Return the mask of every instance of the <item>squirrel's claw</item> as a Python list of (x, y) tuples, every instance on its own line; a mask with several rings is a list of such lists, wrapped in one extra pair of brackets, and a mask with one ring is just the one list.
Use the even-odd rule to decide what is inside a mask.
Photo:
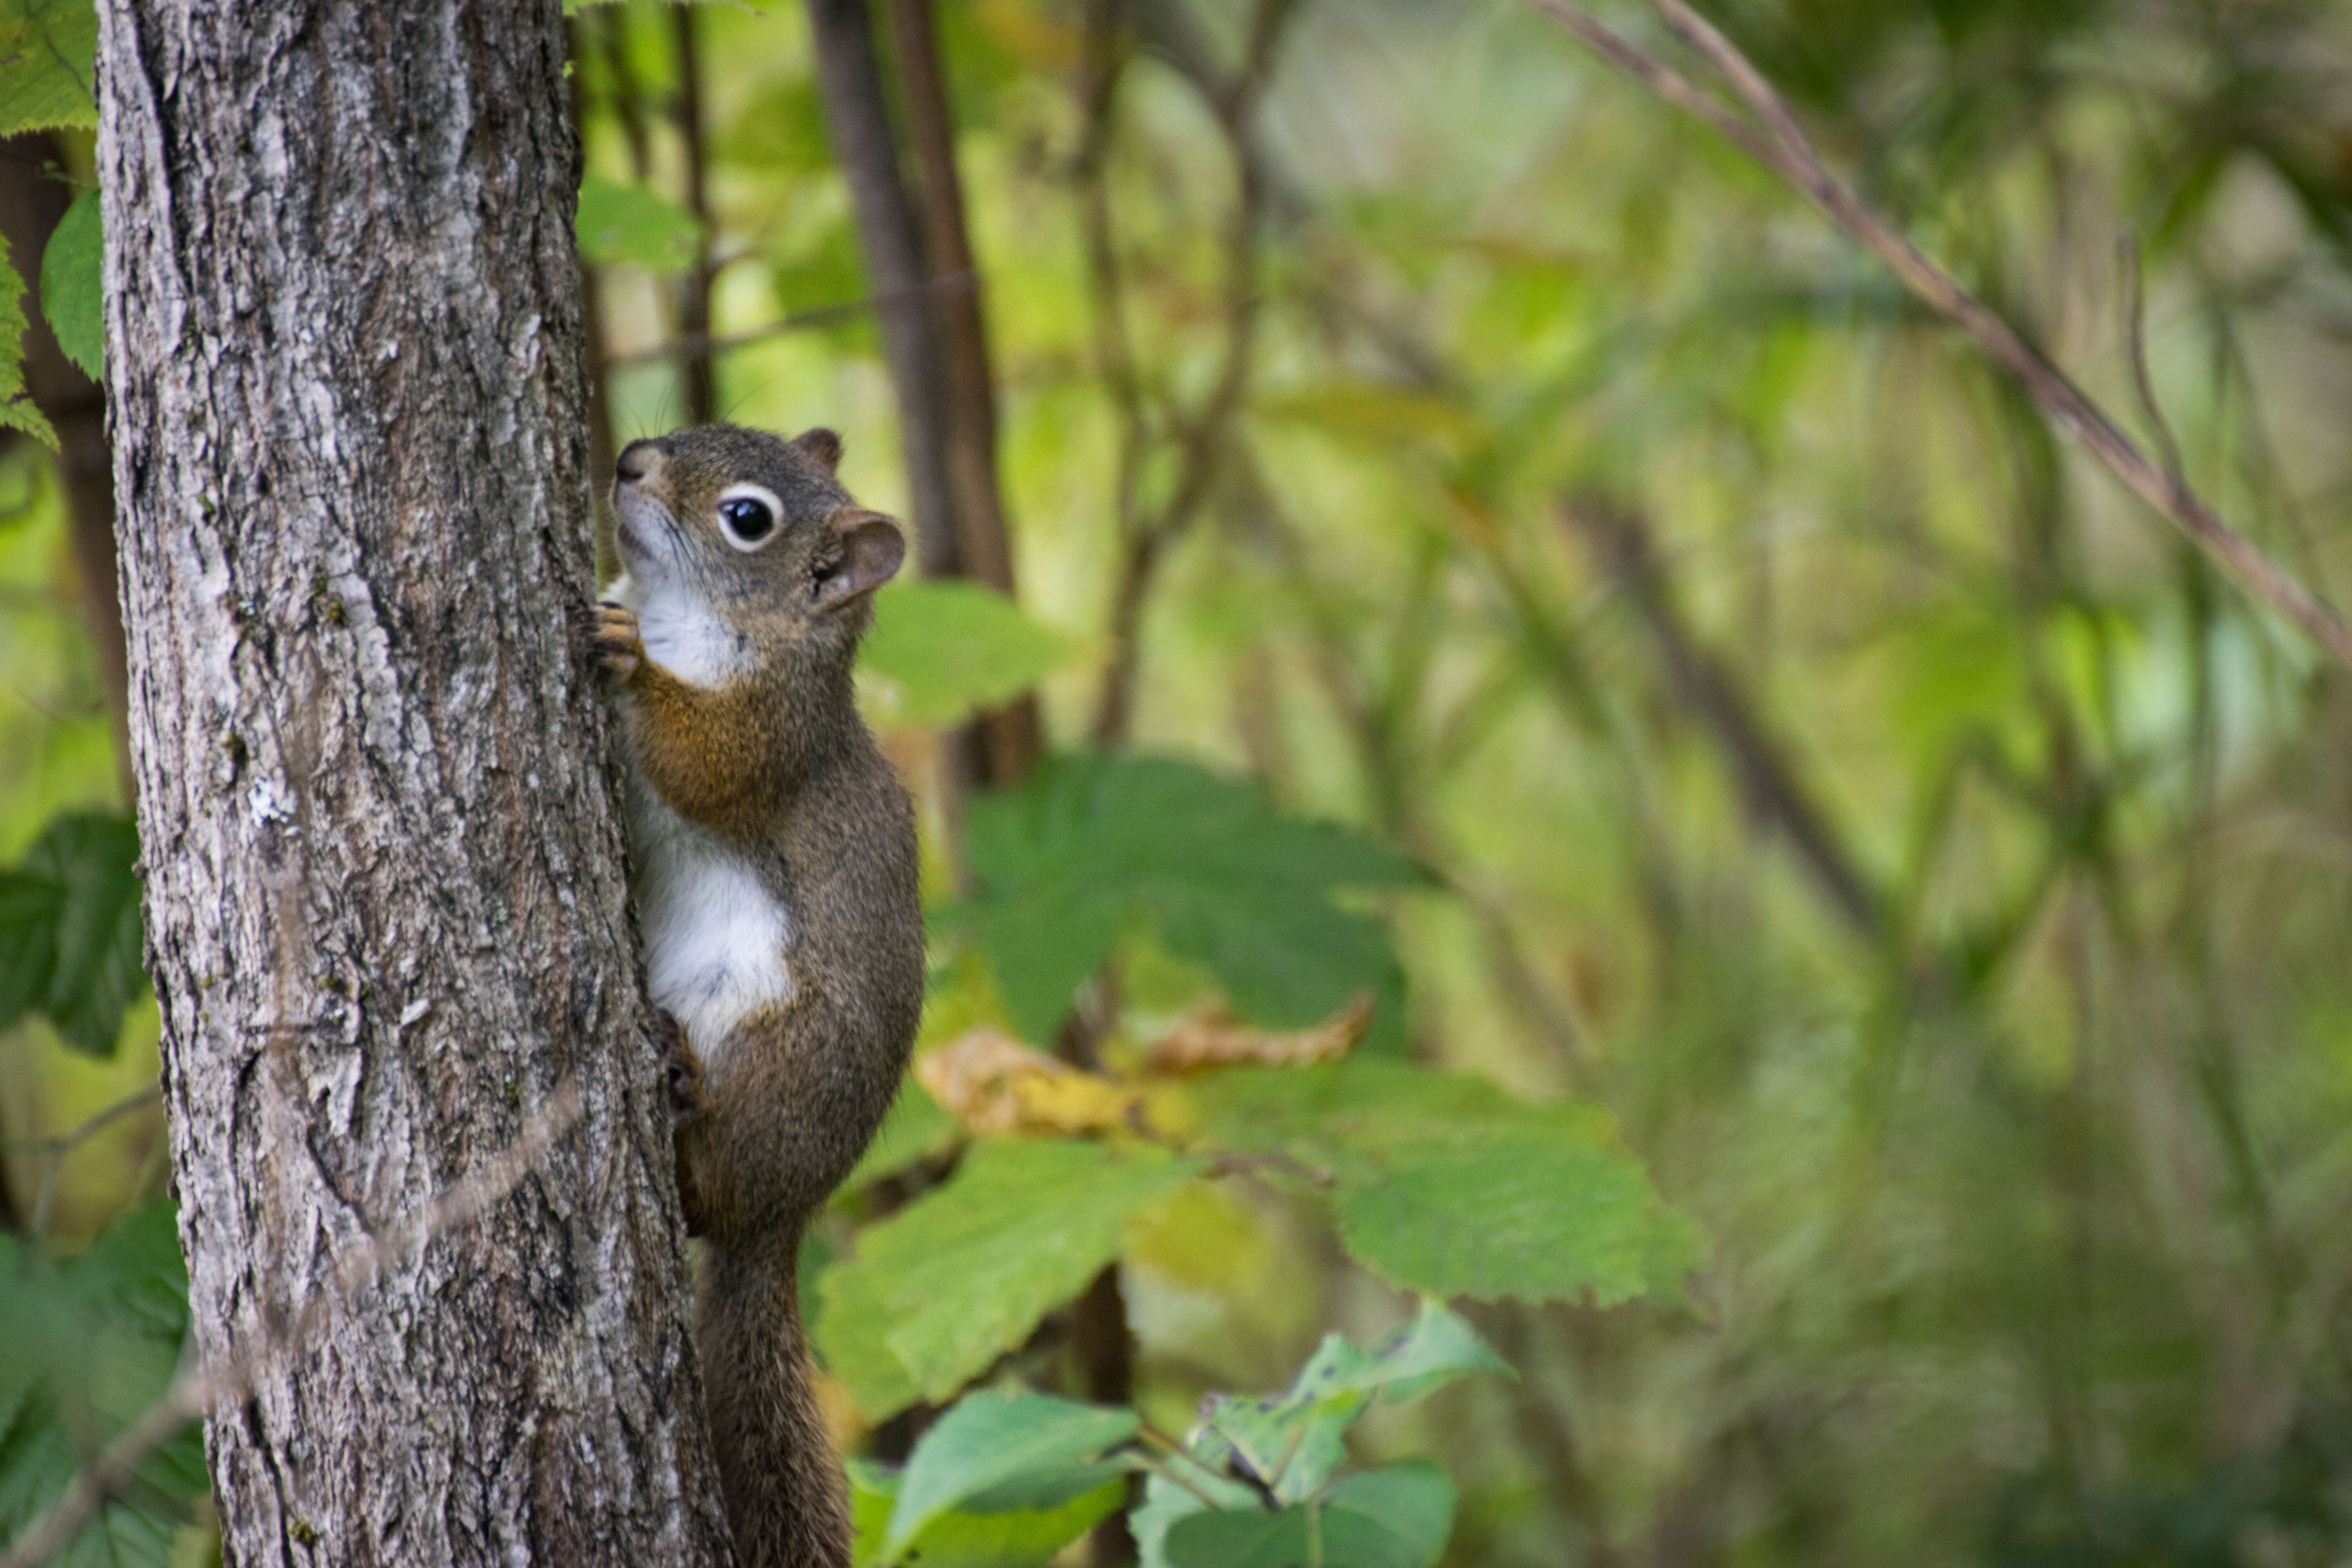
[(702, 1066), (677, 1019), (667, 1011), (656, 1009), (654, 1026), (655, 1040), (662, 1055), (667, 1089), (674, 1127), (682, 1126), (700, 1117), (710, 1108)]
[(618, 680), (626, 680), (645, 663), (645, 649), (635, 612), (613, 601), (602, 601), (596, 606), (591, 633), (592, 648), (599, 670)]

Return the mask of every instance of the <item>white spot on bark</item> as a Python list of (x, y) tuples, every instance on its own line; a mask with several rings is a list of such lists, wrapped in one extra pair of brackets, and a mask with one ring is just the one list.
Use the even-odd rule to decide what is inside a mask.
[(257, 826), (290, 823), (294, 820), (293, 804), (277, 780), (265, 778), (257, 782), (247, 793), (247, 802), (251, 819)]

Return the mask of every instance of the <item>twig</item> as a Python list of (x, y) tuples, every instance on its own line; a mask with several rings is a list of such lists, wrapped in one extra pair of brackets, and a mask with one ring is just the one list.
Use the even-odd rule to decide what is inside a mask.
[(2120, 260), (2127, 288), (2125, 315), (2126, 343), (2136, 392), (2161, 453), (2165, 473), (2177, 484), (2182, 482), (2183, 468), (2179, 449), (2156, 395), (2146, 352), (2144, 289), (2137, 237), (2126, 230), (2120, 244)]
[(680, 87), (672, 110), (681, 138), (688, 208), (698, 223), (694, 261), (678, 281), (680, 340), (698, 340), (703, 346), (682, 353), (680, 368), (688, 422), (706, 425), (716, 416), (716, 395), (713, 355), (709, 351), (713, 269), (713, 226), (708, 188), (708, 152), (704, 129), (703, 71), (696, 5), (675, 6), (672, 13), (674, 46)]
[(1108, 637), (1111, 650), (1089, 731), (1097, 745), (1115, 745), (1126, 739), (1139, 668), (1138, 645), (1145, 604), (1164, 553), (1191, 526), (1219, 473), (1229, 427), (1241, 405), (1251, 368), (1259, 314), (1258, 238), (1266, 197), (1265, 169), (1250, 153), (1249, 136), (1257, 108), (1271, 82), (1280, 40), (1300, 0), (1259, 0), (1251, 20), (1241, 71), (1213, 108), (1231, 151), (1241, 191), (1227, 235), (1223, 288), (1223, 353), (1216, 381), (1196, 415), (1175, 423), (1181, 450), (1178, 473), (1169, 499), (1154, 517), (1128, 529), (1118, 578), (1114, 586)]
[(105, 1127), (160, 1099), (161, 1089), (151, 1085), (99, 1110), (65, 1134), (51, 1139), (27, 1140), (18, 1145), (43, 1149), (51, 1155), (37, 1197), (31, 1222), (31, 1232), (35, 1237), (45, 1235), (60, 1172), (70, 1153)]
[(941, 294), (971, 290), (977, 286), (976, 275), (968, 270), (937, 276), (909, 289), (871, 294), (858, 299), (788, 313), (757, 328), (729, 335), (678, 334), (653, 347), (607, 358), (602, 367), (607, 369), (696, 355), (714, 356), (793, 331), (821, 327), (866, 312), (879, 310)]
[(1255, 1175), (1270, 1173), (1285, 1174), (1318, 1186), (1329, 1187), (1336, 1179), (1329, 1170), (1308, 1165), (1282, 1155), (1255, 1155), (1225, 1153), (1213, 1156), (1207, 1162), (1206, 1173), (1216, 1175)]
[(13, 1542), (0, 1568), (32, 1568), (64, 1545), (93, 1511), (131, 1478), (140, 1465), (185, 1425), (222, 1404), (248, 1396), (264, 1373), (308, 1342), (325, 1319), (328, 1304), (355, 1298), (384, 1256), (401, 1254), (471, 1223), (514, 1189), (580, 1115), (577, 1086), (568, 1081), (560, 1087), (511, 1143), (411, 1215), (369, 1236), (345, 1251), (332, 1273), (333, 1290), (314, 1293), (286, 1326), (265, 1334), (258, 1345), (219, 1366), (193, 1369), (181, 1374), (162, 1398), (79, 1472), (59, 1501)]
[(1616, 66), (1675, 104), (1715, 127), (1751, 156), (1792, 184), (1826, 216), (1880, 258), (1925, 304), (1959, 325), (2015, 377), (2046, 416), (2254, 594), (2304, 630), (2337, 660), (2352, 667), (2352, 626), (2215, 513), (2187, 484), (2152, 460), (2103, 409), (1991, 310), (1893, 227), (1822, 161), (1771, 85), (1735, 46), (1682, 0), (1653, 0), (1671, 30), (1711, 62), (1762, 125), (1743, 119), (1651, 56), (1614, 35), (1569, 0), (1528, 0)]
[(1831, 901), (1864, 941), (1877, 941), (1888, 933), (1883, 900), (1780, 751), (1774, 745), (1730, 669), (1699, 645), (1684, 626), (1641, 519), (1585, 497), (1562, 505), (1561, 517), (1591, 541), (1658, 643), (1675, 695), (1710, 729), (1727, 759), (1751, 817), (1780, 831)]

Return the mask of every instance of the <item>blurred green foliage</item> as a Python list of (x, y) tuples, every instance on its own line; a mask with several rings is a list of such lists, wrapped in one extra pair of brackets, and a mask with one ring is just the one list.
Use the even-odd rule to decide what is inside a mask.
[[(1265, 110), (1237, 145), (1216, 112), (1254, 15), (1244, 0), (1132, 0), (1104, 51), (1082, 0), (952, 0), (938, 9), (992, 333), (1025, 621), (966, 604), (886, 628), (874, 658), (877, 717), (938, 721), (1041, 678), (1049, 731), (1076, 745), (1097, 707), (1122, 526), (1176, 491), (1244, 291), (1255, 333), (1202, 508), (1168, 552), (1142, 620), (1133, 752), (1064, 753), (1023, 794), (970, 803), (970, 886), (941, 910), (927, 1050), (986, 1024), (1045, 1045), (1074, 1002), (1108, 1013), (1105, 1059), (1125, 1071), (1192, 997), (1220, 991), (1254, 1024), (1300, 1025), (1369, 987), (1381, 1032), (1345, 1065), (1235, 1069), (1166, 1091), (1173, 1134), (974, 1138), (913, 1089), (811, 1251), (817, 1343), (866, 1418), (983, 1382), (1076, 1393), (1055, 1337), (1071, 1295), (1115, 1261), (1139, 1348), (1133, 1417), (1209, 1458), (1204, 1500), (1155, 1472), (1131, 1520), (1156, 1562), (1292, 1562), (1307, 1535), (1350, 1560), (1493, 1563), (2322, 1564), (2352, 1543), (2352, 688), (2045, 427), (2016, 391), (1774, 182), (1508, 1), (1309, 0), (1279, 39)], [(2151, 384), (2188, 479), (2304, 581), (2340, 597), (2351, 583), (2352, 13), (2323, 0), (1743, 0), (1709, 7), (1872, 199), (2156, 446), (2131, 364), (2120, 239), (2137, 237)], [(703, 11), (719, 333), (857, 302), (866, 289), (796, 5)], [(47, 463), (21, 442), (1, 458), (0, 818), (10, 864), (64, 810), (119, 805)], [(1021, 1408), (1088, 1438), (997, 1497), (943, 1458), (1016, 1395), (985, 1391), (952, 1406), (895, 1468), (856, 1467), (862, 1562), (911, 1543), (928, 1561), (1034, 1562), (1117, 1506), (1107, 1410)], [(873, 505), (901, 500), (890, 397), (869, 315), (850, 309), (730, 351), (719, 373), (731, 418), (849, 433), (845, 478)], [(637, 3), (580, 12), (590, 189), (675, 214), (683, 196), (667, 16)], [(1517, 1371), (1319, 1427), (1297, 1405), (1329, 1328), (1368, 1343), (1421, 1310), (1407, 1289), (1450, 1294)], [(618, 222), (603, 293), (623, 433), (663, 428), (678, 396), (662, 361), (679, 256)], [(1290, 1387), (1265, 1401), (1333, 1458), (1297, 1501), (1241, 1481), (1202, 1397)], [(36, 1021), (7, 1037), (6, 1134), (53, 1138), (112, 1096)], [(152, 1138), (84, 1145), (59, 1170), (58, 1247), (155, 1177)], [(1587, 519), (1601, 509), (1638, 530), (1658, 580), (1640, 592)], [(1245, 155), (1265, 195), (1255, 254), (1237, 274), (1227, 242)], [(13, 1149), (7, 1192), (22, 1226), (47, 1162)], [(132, 1009), (121, 1070), (152, 1072), (152, 1009)], [(1106, 213), (1112, 270), (1088, 264), (1088, 211)], [(1678, 59), (1646, 11), (1607, 19)], [(941, 1509), (892, 1524), (919, 1473)]]

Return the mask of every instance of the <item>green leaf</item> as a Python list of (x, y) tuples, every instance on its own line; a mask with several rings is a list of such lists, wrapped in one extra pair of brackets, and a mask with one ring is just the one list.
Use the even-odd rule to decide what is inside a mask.
[[(906, 1560), (929, 1568), (1035, 1568), (1053, 1560), (1061, 1549), (1119, 1509), (1126, 1498), (1124, 1473), (1062, 1499), (1034, 1507), (986, 1511), (953, 1510), (939, 1515), (917, 1535), (906, 1552)], [(874, 1568), (880, 1559), (883, 1535), (901, 1484), (898, 1471), (855, 1460), (849, 1466), (856, 1538), (852, 1552), (855, 1568)]]
[[(884, 1543), (884, 1562), (899, 1562), (922, 1531), (942, 1514), (1013, 1483), (1060, 1477), (1136, 1435), (1139, 1421), (1133, 1410), (1087, 1405), (1035, 1394), (980, 1393), (966, 1397), (923, 1435), (909, 1458)], [(1102, 1485), (1101, 1475), (1084, 1469), (1088, 1489)]]
[(656, 272), (674, 272), (692, 263), (701, 240), (702, 226), (691, 214), (644, 186), (618, 183), (592, 174), (582, 179), (574, 229), (582, 256), (597, 265), (631, 264)]
[(1129, 1525), (1136, 1540), (1141, 1568), (1170, 1568), (1165, 1539), (1178, 1522), (1209, 1510), (1212, 1501), (1220, 1509), (1237, 1510), (1259, 1508), (1257, 1496), (1245, 1487), (1181, 1459), (1171, 1459), (1168, 1468), (1183, 1475), (1185, 1484), (1181, 1486), (1156, 1472), (1146, 1479), (1144, 1502), (1129, 1516)]
[(1385, 1152), (1383, 1178), (1345, 1185), (1337, 1198), (1342, 1242), (1351, 1256), (1398, 1284), (1439, 1294), (1536, 1301), (1576, 1299), (1586, 1294), (1604, 1307), (1646, 1294), (1670, 1294), (1696, 1261), (1696, 1235), (1685, 1219), (1662, 1209), (1639, 1163), (1622, 1152), (1577, 1141), (1571, 1124), (1548, 1126), (1535, 1115), (1518, 1125), (1401, 1145)]
[(859, 1233), (855, 1257), (826, 1270), (818, 1286), (824, 1305), (813, 1336), (830, 1371), (845, 1382), (860, 1411), (878, 1421), (919, 1398), (942, 1400), (1028, 1334), (1049, 1310), (1076, 1295), (1119, 1251), (1124, 1224), (1200, 1171), (1197, 1163), (1145, 1146), (1117, 1151), (1095, 1142), (983, 1141), (974, 1146), (953, 1178), (893, 1216)]
[(11, 1022), (29, 1005), (47, 1013), (67, 1044), (91, 1056), (111, 1056), (126, 1009), (144, 987), (136, 828), (125, 818), (96, 814), (67, 814), (53, 820), (28, 849), (17, 872), (0, 874), (0, 957), (7, 960), (7, 972), (0, 977), (0, 1024)]
[(1173, 1568), (1306, 1568), (1312, 1563), (1327, 1568), (1425, 1568), (1442, 1552), (1455, 1506), (1454, 1488), (1443, 1470), (1426, 1461), (1415, 1461), (1349, 1477), (1333, 1488), (1324, 1501), (1297, 1503), (1279, 1510), (1204, 1510), (1174, 1522), (1166, 1533), (1163, 1560)]
[(64, 354), (94, 381), (103, 381), (102, 224), (99, 192), (90, 189), (78, 195), (51, 235), (42, 257), (40, 278), (40, 307)]
[(1212, 1147), (1240, 1153), (1280, 1155), (1332, 1173), (1342, 1241), (1353, 1257), (1401, 1286), (1444, 1296), (1538, 1300), (1591, 1298), (1603, 1306), (1643, 1295), (1674, 1295), (1698, 1256), (1697, 1234), (1686, 1220), (1662, 1206), (1638, 1163), (1611, 1142), (1604, 1117), (1582, 1107), (1530, 1105), (1476, 1078), (1378, 1061), (1352, 1061), (1290, 1071), (1240, 1070), (1215, 1075), (1194, 1089)]
[(1349, 827), (1283, 816), (1256, 784), (1228, 780), (1177, 760), (1076, 753), (1055, 758), (1023, 789), (979, 797), (969, 811), (969, 847), (976, 895), (957, 910), (989, 958), (1016, 1029), (1030, 1038), (1048, 1038), (1076, 992), (1129, 931), (1141, 930), (1215, 975), (1243, 1015), (1273, 1026), (1299, 1026), (1323, 1017), (1364, 988), (1396, 993), (1396, 964), (1381, 922), (1333, 902), (1341, 889), (1425, 886), (1421, 869)]
[(46, 1000), (55, 968), (57, 921), (65, 902), (65, 889), (54, 883), (18, 872), (0, 872), (0, 1030), (10, 1026), (27, 1010)]
[(860, 652), (864, 669), (879, 678), (881, 718), (886, 721), (941, 725), (959, 722), (974, 708), (995, 708), (1031, 687), (1070, 656), (1070, 640), (1028, 618), (1009, 597), (973, 582), (958, 580), (907, 580), (876, 595), (874, 624)]
[(10, 259), (5, 238), (0, 237), (0, 428), (13, 428), (32, 436), (55, 452), (59, 445), (54, 427), (26, 391), (23, 377), (23, 338), (27, 324), (23, 307), (24, 281)]
[(97, 113), (92, 94), (97, 33), (96, 10), (90, 0), (11, 0), (0, 8), (0, 136), (32, 130), (97, 127)]
[[(76, 1256), (58, 1262), (9, 1242), (0, 1246), (0, 1339), (10, 1350), (0, 1361), (0, 1540), (16, 1535), (56, 1500), (79, 1470), (85, 1445), (109, 1441), (153, 1405), (172, 1384), (190, 1317), (172, 1205), (159, 1201), (132, 1210)], [(131, 1486), (78, 1534), (60, 1559), (68, 1563), (167, 1563), (181, 1505), (207, 1488), (198, 1426), (193, 1423), (141, 1465)]]
[(1194, 1452), (1218, 1468), (1237, 1461), (1284, 1502), (1303, 1500), (1319, 1492), (1346, 1458), (1344, 1434), (1378, 1397), (1403, 1403), (1456, 1378), (1481, 1371), (1512, 1374), (1512, 1369), (1483, 1343), (1469, 1325), (1438, 1301), (1425, 1301), (1418, 1318), (1376, 1352), (1364, 1352), (1337, 1332), (1328, 1335), (1284, 1394), (1263, 1400), (1213, 1394), (1203, 1404), (1202, 1430), (1194, 1442)]
[(963, 1136), (961, 1125), (910, 1077), (902, 1083), (898, 1095), (873, 1141), (840, 1189), (846, 1194), (950, 1148)]

